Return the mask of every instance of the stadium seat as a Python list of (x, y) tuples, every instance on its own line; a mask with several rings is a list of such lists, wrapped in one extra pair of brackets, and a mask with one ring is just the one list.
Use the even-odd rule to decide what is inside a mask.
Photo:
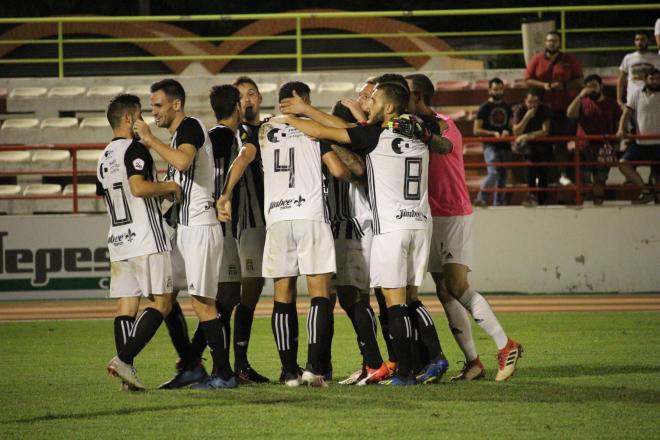
[(489, 79), (481, 79), (475, 81), (472, 86), (473, 89), (482, 90), (484, 90), (488, 89), (489, 85)]
[(509, 86), (512, 88), (528, 88), (526, 80), (519, 78), (516, 79), (512, 80), (509, 82)]
[(39, 126), (39, 120), (35, 118), (14, 118), (5, 120), (1, 128), (2, 130), (17, 129), (23, 130), (35, 128)]
[(352, 82), (324, 82), (319, 85), (318, 89), (318, 93), (323, 93), (346, 94), (350, 94), (355, 86)]
[(78, 150), (77, 155), (78, 162), (94, 162), (93, 168), (95, 168), (98, 161), (101, 155), (103, 150), (99, 149), (88, 149), (84, 150)]
[(30, 151), (0, 151), (0, 164), (13, 164), (10, 166), (14, 166), (16, 164), (27, 163), (31, 160), (31, 155)]
[(124, 92), (124, 88), (122, 86), (112, 85), (104, 85), (102, 86), (93, 86), (89, 88), (87, 92), (87, 96), (92, 97), (92, 96), (99, 97), (112, 97)]
[(79, 86), (62, 86), (60, 87), (54, 87), (49, 90), (48, 95), (49, 98), (67, 98), (80, 96), (84, 95), (85, 91), (85, 87)]
[(39, 196), (60, 195), (62, 189), (59, 184), (29, 184), (23, 191), (23, 195), (28, 196)]
[(10, 196), (19, 195), (21, 192), (21, 187), (18, 185), (9, 185), (3, 184), (1, 185), (0, 186), (0, 196)]
[(618, 82), (618, 76), (614, 75), (611, 75), (607, 76), (602, 76), (603, 86), (610, 87), (616, 87)]
[(273, 93), (277, 92), (278, 88), (277, 85), (278, 84), (265, 82), (266, 83), (260, 83), (259, 86), (259, 90), (261, 94)]
[(445, 115), (455, 121), (458, 120), (466, 120), (468, 116), (468, 112), (463, 109), (459, 109), (461, 110), (454, 110), (450, 112), (445, 113)]
[(435, 83), (435, 90), (464, 90), (470, 88), (470, 82), (466, 80), (457, 80), (455, 81), (439, 81)]
[(46, 95), (47, 91), (46, 87), (19, 87), (14, 89), (10, 92), (9, 99), (32, 99), (41, 97)]
[(41, 123), (41, 129), (50, 128), (60, 129), (77, 128), (78, 126), (78, 119), (73, 117), (64, 117), (60, 118), (48, 118), (44, 119)]
[(111, 127), (106, 117), (88, 117), (83, 119), (80, 125), (80, 128), (104, 128)]
[[(96, 196), (96, 184), (83, 184), (79, 183), (77, 190), (79, 196)], [(62, 194), (66, 196), (67, 195), (73, 195), (73, 184), (67, 184), (64, 189)]]
[(32, 162), (45, 162), (53, 164), (58, 163), (64, 164), (66, 162), (70, 159), (70, 152), (67, 150), (33, 150), (32, 157)]
[(125, 93), (131, 94), (139, 96), (149, 96), (151, 92), (150, 89), (150, 85), (131, 85), (126, 88)]

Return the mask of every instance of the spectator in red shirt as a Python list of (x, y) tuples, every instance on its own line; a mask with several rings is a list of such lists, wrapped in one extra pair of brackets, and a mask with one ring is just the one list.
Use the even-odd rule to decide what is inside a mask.
[[(621, 110), (616, 101), (603, 95), (602, 79), (599, 75), (593, 74), (585, 77), (585, 86), (576, 98), (572, 101), (567, 110), (567, 117), (578, 121), (578, 134), (594, 135), (605, 134), (614, 135), (617, 131)], [(607, 142), (592, 140), (579, 145), (582, 160), (588, 162), (606, 162), (617, 163), (613, 148)], [(593, 201), (595, 205), (602, 205), (604, 198), (604, 188), (609, 172), (609, 166), (597, 167), (588, 167), (583, 167), (584, 183), (588, 183), (593, 179)]]
[[(560, 51), (561, 39), (559, 32), (551, 31), (546, 34), (544, 42), (545, 50), (532, 58), (526, 68), (525, 79), (529, 87), (538, 87), (544, 90), (542, 101), (552, 109), (551, 135), (560, 136), (569, 136), (575, 134), (576, 126), (574, 122), (567, 118), (566, 113), (567, 107), (575, 97), (582, 86), (583, 71), (580, 64), (574, 56)], [(555, 158), (559, 161), (565, 161), (569, 159), (565, 140), (554, 144)], [(562, 169), (559, 181), (562, 185), (568, 185), (572, 182), (566, 177), (566, 171)]]

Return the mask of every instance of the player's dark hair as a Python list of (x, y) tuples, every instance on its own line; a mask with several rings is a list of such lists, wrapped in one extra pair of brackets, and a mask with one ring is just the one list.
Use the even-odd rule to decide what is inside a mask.
[(293, 97), (293, 93), (294, 91), (303, 99), (310, 96), (311, 91), (308, 85), (302, 82), (296, 81), (291, 81), (293, 82), (288, 82), (282, 85), (279, 90), (279, 102), (287, 98)]
[(395, 112), (400, 115), (404, 113), (408, 104), (410, 95), (409, 89), (403, 87), (400, 83), (390, 82), (381, 83), (379, 82), (376, 87), (376, 90), (382, 91), (387, 101), (395, 106)]
[(586, 84), (592, 81), (596, 81), (598, 84), (602, 85), (602, 78), (597, 74), (590, 74), (584, 78), (584, 83)]
[(173, 79), (166, 79), (153, 83), (150, 87), (151, 94), (161, 90), (170, 100), (179, 99), (181, 102), (181, 106), (184, 107), (185, 103), (185, 91), (182, 85), (177, 81)]
[(542, 99), (544, 94), (544, 90), (538, 87), (532, 87), (528, 89), (526, 96), (534, 96), (540, 98), (538, 99)]
[(660, 70), (654, 67), (650, 67), (652, 68), (645, 69), (644, 74), (644, 80), (646, 80), (649, 76), (654, 75), (660, 74)]
[(504, 84), (503, 80), (498, 77), (494, 77), (488, 81), (488, 88), (490, 89), (495, 84), (504, 85)]
[(430, 105), (433, 96), (435, 92), (435, 88), (433, 83), (426, 75), (420, 74), (412, 74), (405, 76), (405, 80), (410, 80), (412, 83), (412, 87), (409, 93), (415, 93), (420, 95), (425, 105)]
[(553, 35), (559, 38), (560, 42), (562, 39), (561, 35), (558, 31), (554, 30), (551, 30), (545, 34), (545, 38), (546, 37), (550, 35)]
[(344, 106), (341, 101), (337, 101), (334, 105), (331, 110), (331, 114), (338, 117), (347, 122), (352, 123), (358, 122), (357, 121), (348, 107)]
[(643, 30), (639, 30), (634, 33), (634, 36), (638, 36), (642, 35), (646, 37), (648, 41), (649, 37), (649, 36), (647, 32)]
[(131, 94), (120, 94), (111, 99), (107, 108), (106, 115), (112, 129), (118, 128), (124, 115), (128, 112), (141, 108), (140, 98)]
[(255, 81), (250, 78), (251, 77), (245, 76), (240, 76), (236, 78), (232, 84), (233, 86), (237, 87), (240, 85), (245, 84), (249, 84), (254, 87), (257, 92), (259, 92), (259, 89)]
[(216, 119), (219, 120), (231, 117), (240, 101), (240, 93), (237, 88), (232, 85), (226, 84), (212, 87), (209, 94), (211, 107), (213, 109)]
[(410, 91), (409, 86), (404, 76), (397, 74), (391, 73), (388, 73), (375, 77), (376, 85), (388, 83), (393, 83), (398, 84), (404, 87), (409, 93)]

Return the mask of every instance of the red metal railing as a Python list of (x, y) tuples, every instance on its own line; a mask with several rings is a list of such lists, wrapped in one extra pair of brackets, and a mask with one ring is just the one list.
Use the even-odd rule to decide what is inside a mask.
[[(620, 141), (615, 136), (607, 135), (591, 135), (589, 136), (552, 136), (535, 138), (534, 142), (543, 142), (576, 141), (573, 161), (557, 162), (494, 162), (490, 163), (480, 162), (465, 162), (465, 168), (485, 168), (490, 166), (511, 168), (524, 167), (573, 167), (575, 174), (575, 184), (567, 186), (540, 188), (530, 188), (526, 187), (512, 188), (500, 188), (474, 189), (470, 191), (500, 192), (575, 192), (575, 201), (577, 205), (582, 205), (582, 190), (592, 191), (592, 185), (583, 185), (581, 169), (583, 166), (596, 167), (612, 167), (617, 166), (618, 162), (583, 162), (580, 153), (581, 148), (580, 143), (586, 141), (609, 141), (613, 143)], [(71, 199), (73, 204), (73, 213), (79, 213), (78, 204), (79, 199), (95, 199), (100, 197), (95, 195), (85, 196), (78, 196), (79, 175), (95, 175), (96, 171), (79, 170), (77, 152), (83, 150), (103, 149), (106, 144), (99, 144), (15, 145), (0, 145), (0, 151), (53, 150), (68, 150), (71, 154), (71, 170), (38, 170), (7, 172), (0, 172), (0, 176), (39, 175), (60, 176), (72, 176), (72, 195), (44, 195), (26, 196), (22, 195), (0, 196), (1, 200)], [(515, 142), (515, 137), (464, 137), (464, 144), (468, 143), (502, 141)], [(629, 161), (631, 165), (647, 166), (652, 165), (660, 165), (660, 161)], [(627, 139), (658, 139), (660, 145), (660, 135), (635, 136), (631, 135)], [(634, 185), (607, 185), (607, 188), (638, 188)], [(656, 182), (656, 190), (660, 187)]]

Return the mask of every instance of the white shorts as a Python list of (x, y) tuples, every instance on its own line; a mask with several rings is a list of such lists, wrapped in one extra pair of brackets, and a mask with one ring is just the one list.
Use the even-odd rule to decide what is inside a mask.
[(150, 294), (159, 295), (172, 292), (173, 287), (172, 268), (169, 251), (159, 253), (135, 257), (120, 261), (111, 262), (110, 297), (115, 298), (149, 296)]
[(237, 240), (230, 236), (225, 236), (223, 239), (223, 248), (221, 262), (221, 267), (219, 275), (219, 283), (234, 282), (240, 282), (241, 278), (241, 271)]
[(288, 220), (277, 222), (270, 226), (267, 231), (263, 259), (263, 278), (276, 278), (329, 273), (334, 273), (336, 269), (334, 242), (332, 232), (329, 224), (311, 220)]
[(241, 276), (244, 278), (262, 278), (262, 265), (266, 236), (266, 228), (257, 228), (242, 229), (238, 244), (240, 260)]
[(337, 269), (333, 284), (337, 286), (352, 286), (364, 291), (368, 291), (369, 287), (369, 273), (371, 250), (373, 236), (370, 232), (363, 235), (361, 239), (336, 239), (335, 243), (336, 263)]
[(428, 266), (428, 272), (439, 273), (443, 272), (443, 265), (450, 263), (460, 264), (468, 267), (468, 271), (472, 269), (473, 260), (472, 239), (472, 215), (464, 216), (440, 217), (433, 217), (433, 227)]
[[(185, 273), (185, 287), (180, 290), (187, 290), (190, 295), (215, 298), (217, 294), (217, 287), (221, 266), (223, 246), (223, 236), (220, 224), (210, 225), (188, 226), (178, 225), (176, 236), (176, 243), (181, 259), (177, 264), (183, 265)], [(175, 280), (175, 286), (181, 286), (181, 280)], [(178, 272), (174, 268), (172, 272)]]
[(371, 287), (398, 288), (409, 286), (420, 286), (425, 276), (428, 254), (429, 235), (427, 228), (418, 230), (400, 230), (374, 235), (371, 248), (371, 265), (370, 269)]

